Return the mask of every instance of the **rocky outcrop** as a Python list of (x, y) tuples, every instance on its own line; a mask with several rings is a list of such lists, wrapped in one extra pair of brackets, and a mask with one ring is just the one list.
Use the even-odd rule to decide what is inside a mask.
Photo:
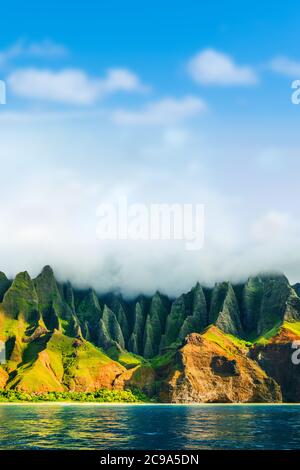
[(89, 289), (88, 291), (81, 300), (78, 305), (76, 313), (78, 318), (80, 322), (83, 337), (95, 344), (99, 344), (99, 322), (102, 314), (102, 310), (99, 303), (96, 293), (93, 289)]
[(186, 294), (183, 294), (172, 303), (170, 314), (167, 316), (165, 333), (162, 337), (160, 348), (161, 351), (166, 347), (177, 341), (182, 341), (186, 335), (192, 332), (199, 332), (208, 325), (208, 317), (206, 301), (203, 290), (198, 282), (197, 284), (191, 291)]
[[(178, 351), (170, 363), (162, 368), (166, 368), (167, 378), (161, 381), (159, 396), (162, 401), (177, 403), (209, 403), (220, 402), (224, 403), (247, 402), (281, 402), (281, 390), (275, 380), (268, 377), (261, 367), (253, 360), (248, 357), (246, 351), (232, 343), (218, 328), (212, 327), (204, 335), (192, 334), (188, 336), (184, 344)], [(163, 369), (158, 373), (163, 376)], [(214, 335), (214, 340), (210, 339)]]
[(300, 401), (300, 366), (292, 361), (293, 341), (300, 340), (300, 302), (298, 285), (291, 286), (285, 276), (276, 274), (250, 277), (245, 284), (233, 286), (228, 282), (219, 283), (212, 289), (204, 288), (198, 283), (188, 292), (172, 300), (158, 292), (151, 297), (141, 296), (129, 300), (116, 293), (100, 295), (93, 289), (77, 290), (69, 282), (62, 284), (57, 281), (51, 268), (47, 265), (34, 281), (27, 272), (19, 273), (12, 282), (0, 271), (0, 340), (5, 342), (7, 363), (0, 367), (0, 388), (24, 390), (30, 392), (73, 390), (90, 391), (100, 388), (115, 388), (138, 387), (150, 396), (158, 396), (160, 400), (168, 402), (266, 402), (283, 400), (291, 402)]
[(136, 304), (135, 303), (134, 316), (133, 327), (131, 335), (128, 344), (128, 349), (135, 354), (143, 354), (143, 350), (144, 328), (146, 320), (146, 302), (144, 298), (140, 298)]
[(115, 345), (125, 349), (125, 343), (123, 335), (122, 330), (118, 321), (115, 314), (105, 305), (102, 315), (99, 322), (99, 341), (98, 346), (107, 349)]
[(29, 323), (36, 323), (39, 319), (38, 296), (33, 282), (26, 271), (18, 274), (9, 289), (4, 294), (2, 305), (2, 310), (5, 314), (7, 316), (13, 319), (23, 318), (23, 320)]
[(9, 377), (8, 373), (2, 368), (0, 366), (0, 390), (5, 388), (7, 382)]
[(251, 332), (257, 336), (261, 335), (271, 329), (276, 325), (284, 321), (300, 321), (300, 300), (295, 290), (290, 285), (287, 278), (281, 275), (249, 277), (243, 291), (242, 312), (242, 320), (244, 323), (245, 331), (249, 333)]
[(195, 287), (186, 295), (186, 299), (185, 306), (186, 306), (185, 319), (180, 329), (179, 336), (179, 340), (183, 340), (187, 335), (193, 332), (199, 332), (203, 330), (208, 324), (208, 315), (206, 301), (204, 293), (202, 288), (198, 282)]
[[(50, 330), (58, 329), (59, 330), (63, 328), (62, 321), (67, 322), (68, 335), (80, 336), (81, 334), (80, 328), (75, 314), (72, 309), (65, 300), (62, 295), (62, 292), (55, 278), (52, 268), (49, 266), (45, 266), (40, 274), (34, 281), (34, 283), (38, 299), (39, 310), (41, 314), (46, 327)], [(67, 292), (67, 296), (71, 292)]]
[(0, 302), (4, 301), (3, 300), (4, 295), (11, 285), (12, 283), (3, 272), (0, 271)]
[[(119, 294), (112, 293), (100, 296), (92, 289), (81, 291), (73, 288), (70, 283), (59, 284), (56, 280), (52, 269), (47, 265), (33, 282), (27, 272), (18, 274), (13, 282), (9, 281), (4, 274), (0, 272), (0, 295), (3, 294), (2, 308), (10, 317), (17, 318), (20, 313), (33, 323), (41, 320), (44, 326), (51, 331), (60, 330), (69, 336), (83, 338), (105, 349), (110, 347), (113, 342), (133, 353), (150, 359), (172, 345), (180, 344), (189, 333), (200, 332), (210, 324), (214, 324), (223, 331), (244, 338), (256, 338), (266, 333), (275, 326), (286, 321), (300, 321), (300, 299), (297, 293), (297, 283), (293, 288), (284, 275), (265, 275), (250, 277), (245, 285), (233, 286), (228, 282), (219, 283), (212, 289), (203, 289), (199, 282), (187, 293), (181, 295), (172, 301), (167, 297), (157, 292), (151, 297), (140, 296), (136, 299), (126, 300)], [(104, 313), (105, 305), (109, 310)]]
[(49, 333), (49, 330), (41, 326), (38, 326), (30, 336), (24, 336), (22, 339), (23, 343), (30, 343), (38, 339), (44, 335)]
[(165, 327), (169, 307), (169, 303), (166, 297), (161, 295), (159, 292), (156, 292), (154, 296), (152, 297), (148, 315), (147, 315), (144, 332), (143, 347), (143, 356), (147, 358), (151, 358), (159, 353), (161, 340)]
[(300, 348), (300, 333), (295, 333), (286, 327), (282, 327), (276, 335), (269, 340), (266, 344), (253, 346), (251, 352), (251, 356), (265, 371), (272, 378), (280, 385), (282, 393), (283, 401), (288, 402), (300, 402), (300, 367), (299, 360), (300, 356), (299, 352)]
[(39, 337), (32, 342), (26, 344), (22, 357), (22, 362), (18, 364), (17, 368), (11, 371), (7, 378), (5, 386), (6, 389), (14, 389), (31, 393), (39, 393), (53, 391), (62, 391), (66, 390), (87, 392), (105, 388), (111, 389), (117, 376), (121, 374), (125, 369), (122, 365), (112, 360), (106, 355), (94, 346), (86, 341), (70, 338), (59, 332), (55, 332), (43, 338)]
[(114, 388), (119, 389), (133, 388), (137, 388), (151, 397), (155, 394), (156, 390), (155, 386), (156, 376), (154, 369), (148, 365), (140, 365), (133, 368), (127, 370), (117, 376), (114, 382)]
[(227, 282), (216, 284), (212, 293), (211, 304), (209, 314), (209, 323), (214, 324), (223, 331), (230, 334), (243, 337), (244, 333), (243, 331), (238, 303), (235, 294), (234, 290), (231, 284)]
[(259, 277), (250, 277), (247, 281), (244, 287), (242, 295), (242, 300), (241, 317), (245, 330), (249, 332), (255, 331), (255, 335), (259, 334), (258, 328), (258, 324), (261, 316), (261, 311), (262, 301), (264, 293), (264, 284), (263, 280)]

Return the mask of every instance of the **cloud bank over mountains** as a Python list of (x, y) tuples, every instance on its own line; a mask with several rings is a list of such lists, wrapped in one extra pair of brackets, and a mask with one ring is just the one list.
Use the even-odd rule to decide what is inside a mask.
[[(69, 119), (61, 127), (51, 121), (33, 125), (25, 122), (2, 125), (0, 131), (2, 173), (0, 220), (0, 241), (1, 269), (11, 276), (25, 268), (36, 275), (44, 264), (51, 264), (61, 279), (69, 279), (78, 286), (91, 285), (101, 291), (120, 288), (126, 296), (143, 292), (151, 294), (157, 289), (174, 296), (197, 281), (210, 285), (217, 281), (227, 279), (237, 282), (258, 271), (282, 270), (294, 281), (299, 279), (300, 253), (299, 247), (300, 227), (297, 217), (297, 201), (291, 200), (298, 173), (291, 175), (288, 168), (280, 168), (270, 177), (268, 168), (262, 169), (260, 161), (251, 148), (252, 162), (247, 155), (238, 166), (236, 158), (239, 148), (226, 148), (226, 162), (212, 144), (190, 129), (177, 128), (142, 130), (137, 134), (135, 126), (124, 133), (121, 127), (113, 128), (104, 120), (95, 134), (90, 121)], [(100, 203), (116, 203), (121, 196), (127, 196), (129, 203), (203, 203), (205, 207), (204, 247), (198, 251), (187, 251), (183, 241), (101, 241), (97, 239), (97, 208)], [(288, 179), (290, 184), (282, 195), (276, 189)], [(294, 161), (290, 155), (290, 167)]]

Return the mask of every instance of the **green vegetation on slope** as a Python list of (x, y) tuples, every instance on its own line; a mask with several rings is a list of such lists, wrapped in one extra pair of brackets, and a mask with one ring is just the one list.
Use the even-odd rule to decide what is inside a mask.
[(229, 342), (235, 346), (241, 349), (246, 349), (251, 346), (252, 343), (244, 340), (236, 336), (232, 335), (228, 333), (225, 333), (219, 329), (211, 325), (203, 332), (203, 337), (217, 344), (223, 348), (227, 350)]
[(265, 345), (282, 327), (300, 335), (300, 299), (284, 275), (267, 275), (250, 278), (246, 284), (233, 286), (228, 282), (218, 284), (212, 289), (204, 289), (198, 284), (188, 292), (173, 300), (157, 292), (152, 297), (140, 296), (131, 300), (122, 299), (121, 294), (110, 293), (102, 296), (92, 289), (74, 290), (70, 283), (64, 284), (57, 282), (51, 268), (47, 266), (37, 278), (32, 280), (27, 272), (18, 274), (13, 282), (7, 280), (6, 276), (0, 272), (0, 296), (4, 296), (0, 308), (0, 337), (6, 344), (7, 363), (1, 368), (0, 382), (6, 390), (21, 393), (63, 393), (67, 391), (78, 393), (93, 393), (101, 388), (113, 389), (134, 384), (144, 390), (150, 389), (153, 376), (168, 368), (169, 363), (177, 361), (180, 355), (174, 357), (190, 333), (199, 333), (232, 354), (246, 351), (254, 344)]
[(118, 362), (128, 369), (135, 367), (139, 365), (145, 364), (148, 362), (143, 357), (136, 354), (131, 353), (126, 350), (118, 348), (114, 346), (113, 346), (107, 350), (106, 353), (109, 357)]
[(263, 345), (267, 344), (269, 340), (273, 337), (278, 334), (279, 331), (283, 324), (279, 322), (272, 328), (266, 331), (258, 336), (255, 334), (250, 335), (249, 337), (249, 341), (254, 344)]
[(151, 359), (150, 363), (154, 370), (165, 366), (169, 364), (172, 360), (177, 351), (177, 348), (173, 347), (175, 348), (171, 348), (166, 352), (164, 354), (158, 355)]

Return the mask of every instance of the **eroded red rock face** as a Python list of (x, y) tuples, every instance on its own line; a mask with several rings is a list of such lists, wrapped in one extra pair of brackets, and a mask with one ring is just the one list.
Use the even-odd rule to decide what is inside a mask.
[(299, 341), (300, 337), (296, 334), (285, 328), (281, 328), (280, 332), (275, 336), (264, 346), (256, 346), (251, 350), (251, 355), (266, 372), (271, 377), (281, 386), (282, 396), (284, 402), (300, 402), (300, 364), (298, 365), (293, 363), (292, 356), (295, 350), (292, 346), (294, 341)]
[[(173, 361), (165, 368), (166, 376), (161, 382), (159, 395), (161, 400), (165, 402), (183, 403), (196, 402), (210, 403), (217, 402), (227, 403), (244, 402), (280, 402), (282, 398), (280, 388), (276, 382), (266, 374), (257, 362), (247, 356), (247, 352), (227, 339), (217, 328), (213, 327), (209, 330), (214, 336), (214, 341), (203, 335), (194, 333), (188, 336), (183, 346), (174, 357)], [(164, 369), (159, 374), (163, 376)]]
[(8, 375), (6, 371), (4, 371), (1, 367), (0, 369), (0, 389), (3, 389), (4, 388), (6, 384), (8, 379)]
[(152, 397), (155, 393), (155, 383), (156, 379), (155, 372), (151, 367), (142, 365), (126, 370), (122, 373), (118, 375), (114, 381), (114, 388), (119, 389), (125, 389), (129, 387), (135, 387), (139, 389), (148, 395)]

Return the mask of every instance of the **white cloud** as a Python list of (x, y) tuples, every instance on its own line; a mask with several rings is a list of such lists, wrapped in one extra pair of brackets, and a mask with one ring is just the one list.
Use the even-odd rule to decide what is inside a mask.
[(134, 92), (144, 92), (146, 88), (135, 74), (126, 69), (109, 69), (106, 76), (102, 79), (89, 77), (84, 71), (77, 69), (65, 69), (58, 71), (53, 71), (45, 69), (29, 68), (16, 70), (8, 77), (7, 82), (14, 94), (21, 97), (61, 103), (86, 105), (94, 103), (105, 96), (119, 91)]
[(68, 50), (65, 46), (56, 43), (50, 40), (44, 40), (40, 42), (31, 42), (20, 40), (15, 43), (6, 49), (0, 52), (0, 65), (6, 64), (8, 62), (14, 59), (22, 57), (31, 57), (46, 58), (63, 57), (68, 54)]
[(113, 93), (118, 91), (139, 92), (143, 93), (149, 91), (150, 88), (142, 83), (137, 75), (126, 69), (117, 68), (107, 70), (107, 75), (105, 79), (101, 80), (98, 85), (99, 89), (99, 93), (105, 94), (109, 93)]
[(42, 40), (44, 41), (33, 43), (29, 43), (24, 46), (24, 54), (33, 57), (49, 58), (52, 57), (65, 57), (68, 53), (68, 49), (63, 45), (55, 43), (50, 40)]
[(281, 56), (283, 57), (277, 57), (275, 58), (271, 61), (269, 66), (271, 70), (277, 73), (293, 78), (299, 78), (300, 76), (300, 61), (296, 61), (292, 59), (285, 57)]
[(183, 121), (206, 110), (206, 104), (202, 99), (192, 96), (188, 96), (180, 99), (167, 98), (148, 104), (139, 110), (134, 111), (123, 109), (119, 109), (112, 114), (113, 121), (118, 124), (133, 125), (168, 125)]
[(291, 228), (290, 225), (289, 215), (287, 213), (273, 210), (271, 210), (264, 214), (259, 218), (255, 222), (253, 226), (252, 232), (256, 240), (265, 241), (269, 242), (274, 239), (277, 239), (282, 236), (286, 236), (286, 230)]
[(79, 104), (89, 104), (94, 102), (97, 98), (98, 93), (97, 82), (89, 78), (85, 73), (80, 70), (72, 69), (66, 69), (59, 72), (53, 72), (49, 70), (29, 69), (16, 70), (8, 78), (8, 83), (10, 87), (15, 95), (27, 98), (33, 98), (43, 100), (66, 103)]
[(188, 64), (188, 71), (193, 80), (197, 83), (205, 85), (252, 85), (258, 82), (258, 78), (253, 69), (249, 66), (243, 66), (236, 64), (230, 56), (212, 49), (205, 49), (193, 57)]
[[(256, 156), (259, 144), (249, 134), (249, 127), (235, 129), (236, 122), (224, 123), (208, 137), (203, 126), (176, 125), (139, 128), (112, 126), (106, 114), (102, 116), (95, 111), (76, 109), (76, 111), (50, 115), (34, 115), (33, 119), (9, 120), (0, 117), (0, 162), (3, 176), (0, 191), (0, 247), (1, 269), (11, 276), (26, 268), (35, 276), (44, 264), (51, 264), (61, 279), (69, 279), (79, 285), (91, 285), (101, 291), (119, 288), (127, 294), (143, 292), (151, 294), (157, 289), (176, 295), (189, 288), (198, 280), (209, 285), (222, 280), (241, 281), (250, 274), (270, 270), (283, 270), (294, 282), (300, 279), (300, 241), (299, 206), (295, 193), (300, 166), (299, 157), (287, 162), (281, 172), (267, 174), (246, 155)], [(130, 203), (205, 203), (205, 245), (199, 252), (187, 252), (180, 241), (134, 242), (123, 240), (100, 242), (96, 237), (97, 219), (96, 208), (103, 202), (114, 202), (121, 195), (126, 195)], [(280, 133), (275, 133), (273, 145), (283, 137)], [(232, 139), (233, 126), (236, 131)]]

